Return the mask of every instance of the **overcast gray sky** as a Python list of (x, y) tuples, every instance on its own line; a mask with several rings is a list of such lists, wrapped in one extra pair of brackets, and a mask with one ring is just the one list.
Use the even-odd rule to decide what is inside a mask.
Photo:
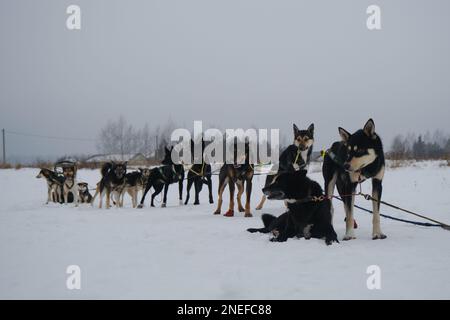
[[(128, 1), (42, 0), (1, 0), (0, 8), (0, 127), (8, 130), (42, 135), (75, 137), (96, 139), (100, 126), (122, 114), (137, 128), (147, 122), (152, 126), (165, 122), (169, 118), (192, 129), (194, 119), (225, 128), (250, 127), (279, 128), (287, 135), (291, 134), (292, 121), (303, 128), (313, 122), (316, 126), (316, 150), (326, 146), (338, 138), (337, 127), (342, 126), (351, 131), (360, 128), (369, 117), (373, 117), (379, 133), (388, 146), (395, 133), (422, 132), (439, 128), (447, 132), (450, 115), (450, 1), (442, 0), (351, 1), (249, 0), (163, 0)], [(95, 153), (95, 143), (90, 141), (66, 142), (8, 135), (8, 152), (12, 157), (21, 155), (44, 156), (68, 153)], [(66, 29), (66, 7), (71, 4), (80, 5), (82, 13), (82, 28), (78, 32)], [(374, 3), (381, 7), (382, 31), (369, 31), (366, 27), (366, 7)]]

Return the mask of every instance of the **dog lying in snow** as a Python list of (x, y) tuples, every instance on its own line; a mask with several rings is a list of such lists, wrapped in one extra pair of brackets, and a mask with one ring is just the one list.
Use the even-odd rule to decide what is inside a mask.
[[(330, 245), (334, 242), (338, 242), (337, 235), (332, 225), (331, 202), (328, 198), (323, 198), (324, 194), (320, 185), (316, 182), (307, 178), (305, 169), (290, 173), (281, 173), (276, 176), (271, 184), (263, 188), (263, 192), (268, 199), (287, 200), (288, 211), (277, 217), (266, 214), (262, 216), (264, 227), (259, 229), (252, 228), (246, 231), (252, 232), (273, 233), (275, 237), (271, 241), (283, 242), (292, 237), (303, 237), (306, 239), (314, 238), (325, 239), (326, 244)], [(320, 201), (313, 200), (321, 198)]]

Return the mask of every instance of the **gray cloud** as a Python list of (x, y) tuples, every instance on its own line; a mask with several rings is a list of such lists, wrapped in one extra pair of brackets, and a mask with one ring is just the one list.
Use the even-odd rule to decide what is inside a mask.
[[(379, 132), (387, 144), (394, 134), (438, 128), (446, 130), (450, 116), (450, 85), (449, 1), (375, 1), (382, 11), (382, 31), (367, 31), (365, 23), (367, 6), (374, 1), (223, 0), (113, 1), (20, 1), (6, 0), (0, 2), (0, 36), (1, 42), (0, 65), (0, 126), (10, 130), (53, 136), (96, 138), (100, 127), (123, 113), (131, 123), (141, 127), (147, 121), (152, 127), (170, 118), (191, 128), (195, 119), (226, 128), (258, 126), (265, 128), (279, 128), (290, 136), (292, 121), (304, 128), (312, 122), (316, 124), (317, 148), (325, 147), (338, 138), (337, 127), (342, 126), (352, 131), (362, 126), (369, 117), (374, 117)], [(95, 143), (87, 141), (62, 141), (12, 136), (8, 137), (8, 150), (11, 155), (31, 155), (42, 156), (69, 153), (95, 152)], [(65, 26), (65, 9), (70, 4), (79, 4), (82, 11), (82, 31), (68, 31)]]

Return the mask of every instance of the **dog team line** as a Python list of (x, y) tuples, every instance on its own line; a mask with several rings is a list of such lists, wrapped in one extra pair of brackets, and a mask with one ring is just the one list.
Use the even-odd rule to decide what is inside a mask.
[[(362, 128), (352, 134), (339, 126), (338, 131), (341, 138), (325, 152), (322, 170), (325, 183), (323, 187), (307, 176), (314, 143), (314, 123), (302, 130), (293, 124), (293, 142), (278, 155), (278, 130), (271, 129), (270, 157), (267, 153), (267, 130), (236, 130), (227, 129), (225, 136), (218, 129), (208, 129), (203, 134), (201, 121), (194, 121), (194, 140), (187, 129), (177, 129), (172, 133), (171, 140), (176, 142), (175, 146), (165, 148), (165, 155), (160, 166), (153, 168), (140, 168), (136, 171), (127, 172), (127, 162), (105, 162), (101, 168), (101, 180), (97, 183), (95, 195), (91, 197), (86, 183), (76, 181), (76, 167), (65, 167), (62, 176), (47, 169), (42, 169), (37, 177), (47, 179), (47, 202), (84, 202), (93, 204), (98, 196), (101, 209), (104, 196), (109, 209), (112, 203), (118, 207), (123, 207), (125, 193), (130, 195), (133, 208), (143, 208), (147, 193), (153, 188), (150, 205), (154, 207), (154, 198), (164, 190), (161, 208), (166, 206), (168, 189), (171, 184), (178, 184), (179, 204), (183, 204), (183, 182), (187, 179), (185, 205), (189, 203), (190, 191), (193, 185), (195, 192), (194, 206), (200, 204), (199, 197), (203, 185), (208, 185), (209, 203), (213, 204), (211, 164), (222, 163), (218, 175), (218, 196), (215, 216), (222, 213), (223, 193), (227, 185), (230, 193), (229, 204), (224, 216), (233, 217), (235, 213), (235, 199), (237, 203), (237, 211), (244, 213), (244, 217), (252, 217), (250, 203), (256, 164), (261, 162), (276, 165), (273, 173), (267, 175), (260, 202), (255, 209), (262, 210), (266, 199), (283, 200), (287, 210), (277, 217), (266, 214), (262, 215), (264, 227), (247, 229), (251, 232), (272, 233), (271, 241), (282, 242), (294, 237), (325, 239), (327, 246), (338, 241), (333, 225), (333, 211), (332, 198), (336, 187), (344, 203), (346, 231), (343, 240), (355, 239), (356, 222), (353, 216), (355, 192), (357, 185), (368, 178), (372, 180), (372, 202), (373, 206), (372, 239), (385, 239), (386, 235), (381, 231), (379, 210), (382, 193), (382, 182), (385, 170), (385, 159), (381, 139), (375, 131), (375, 122), (370, 118)], [(142, 195), (138, 204), (138, 194), (141, 190)], [(245, 192), (245, 204), (241, 199)]]

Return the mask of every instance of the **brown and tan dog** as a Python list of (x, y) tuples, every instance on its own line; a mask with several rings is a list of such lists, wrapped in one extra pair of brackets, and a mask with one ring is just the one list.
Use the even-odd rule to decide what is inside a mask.
[[(238, 191), (237, 196), (238, 208), (239, 212), (245, 212), (245, 217), (252, 217), (250, 210), (250, 203), (252, 187), (252, 181), (254, 173), (254, 167), (249, 161), (249, 146), (247, 142), (245, 145), (245, 162), (242, 164), (224, 164), (221, 168), (219, 174), (218, 203), (217, 209), (213, 214), (221, 214), (222, 199), (222, 195), (227, 184), (229, 185), (230, 195), (230, 199), (228, 211), (223, 215), (229, 217), (234, 216), (234, 197), (235, 185), (237, 185)], [(244, 186), (246, 193), (246, 199), (245, 208), (242, 206), (241, 197), (244, 192)]]

